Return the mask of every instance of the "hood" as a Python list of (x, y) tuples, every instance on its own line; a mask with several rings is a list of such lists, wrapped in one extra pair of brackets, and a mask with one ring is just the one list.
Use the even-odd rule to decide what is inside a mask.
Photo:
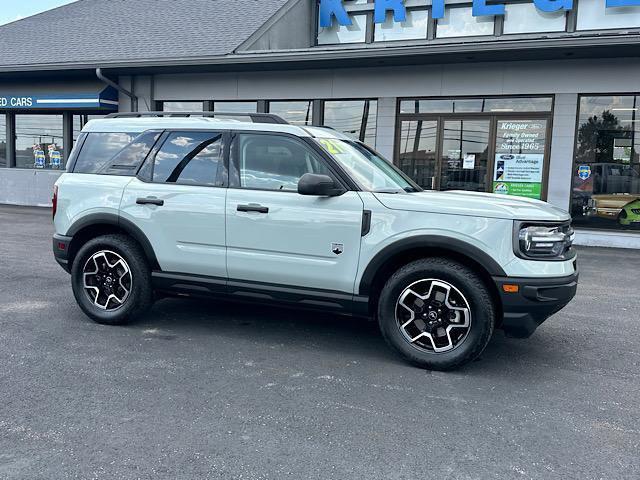
[(375, 193), (376, 198), (388, 209), (400, 210), (494, 218), (513, 220), (554, 221), (565, 221), (570, 219), (570, 215), (566, 212), (543, 201), (519, 197), (488, 193), (460, 191), (425, 191), (414, 193)]

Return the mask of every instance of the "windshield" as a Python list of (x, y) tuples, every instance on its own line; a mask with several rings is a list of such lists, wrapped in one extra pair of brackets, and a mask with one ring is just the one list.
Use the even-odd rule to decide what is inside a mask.
[(363, 189), (378, 193), (421, 192), (421, 188), (383, 158), (363, 144), (355, 141), (330, 138), (318, 138), (317, 141), (327, 153), (331, 155), (338, 163), (350, 173), (352, 177)]

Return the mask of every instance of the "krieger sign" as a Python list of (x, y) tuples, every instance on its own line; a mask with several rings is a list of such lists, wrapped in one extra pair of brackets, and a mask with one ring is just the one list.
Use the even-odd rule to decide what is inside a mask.
[[(352, 21), (343, 4), (342, 0), (320, 0), (319, 18), (321, 27), (330, 27), (332, 23), (332, 17), (336, 18), (338, 24), (346, 26), (352, 25)], [(393, 12), (394, 22), (401, 22), (406, 21), (406, 9), (403, 0), (375, 0), (374, 11), (374, 23), (385, 23), (387, 12)], [(505, 4), (487, 4), (487, 0), (473, 0), (472, 12), (474, 16), (486, 16), (505, 15)], [(561, 10), (572, 10), (574, 6), (574, 0), (532, 0), (537, 9), (543, 12), (553, 12)], [(606, 8), (636, 6), (640, 6), (640, 0), (600, 0), (606, 3)], [(432, 0), (432, 18), (439, 19), (444, 18), (445, 8), (445, 0)]]

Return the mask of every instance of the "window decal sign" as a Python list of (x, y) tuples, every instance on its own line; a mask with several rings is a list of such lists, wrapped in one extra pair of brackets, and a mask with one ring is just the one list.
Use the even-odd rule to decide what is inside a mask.
[(57, 150), (57, 146), (54, 144), (50, 144), (48, 147), (49, 161), (51, 169), (61, 169), (62, 160), (61, 153)]
[(33, 146), (34, 162), (34, 168), (39, 169), (45, 169), (46, 159), (45, 153), (41, 145), (38, 144)]
[(499, 120), (497, 124), (496, 151), (494, 166), (493, 189), (494, 193), (522, 196), (537, 199), (542, 198), (542, 191), (544, 164), (544, 157), (547, 125), (545, 120)]
[[(319, 23), (321, 28), (331, 27), (334, 16), (339, 26), (351, 26), (352, 22), (342, 0), (319, 0)], [(393, 12), (394, 21), (397, 23), (406, 21), (406, 7), (403, 0), (374, 0), (374, 23), (385, 23), (388, 12)], [(487, 0), (472, 0), (472, 16), (505, 16), (505, 5), (500, 3), (494, 3)], [(534, 5), (542, 12), (571, 11), (575, 5), (573, 0), (533, 0)], [(605, 2), (606, 8), (610, 8), (640, 6), (640, 0), (599, 0)], [(432, 18), (437, 19), (445, 18), (445, 0), (432, 0)]]
[(581, 180), (588, 180), (591, 176), (591, 167), (588, 165), (580, 165), (578, 169), (578, 175)]

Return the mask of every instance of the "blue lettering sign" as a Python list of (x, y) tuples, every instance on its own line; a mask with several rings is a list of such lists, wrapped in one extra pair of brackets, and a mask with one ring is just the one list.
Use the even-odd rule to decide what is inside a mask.
[(505, 6), (502, 4), (487, 5), (486, 0), (473, 0), (472, 11), (472, 16), (478, 16), (505, 15)]
[(445, 0), (432, 0), (432, 18), (436, 19), (440, 19), (444, 18), (445, 10)]
[[(352, 20), (344, 5), (342, 0), (319, 0), (319, 26), (324, 28), (331, 27), (334, 16), (338, 24), (344, 26), (352, 26)], [(374, 23), (385, 23), (387, 12), (392, 11), (394, 22), (406, 22), (407, 15), (404, 0), (374, 0)], [(488, 4), (488, 0), (473, 0), (472, 16), (492, 16), (505, 15), (505, 5), (497, 3)], [(535, 7), (542, 12), (571, 11), (574, 7), (574, 0), (533, 0)], [(640, 6), (640, 0), (599, 0), (606, 2), (606, 8)], [(431, 16), (435, 19), (445, 18), (445, 0), (432, 0), (432, 7)]]
[(609, 8), (621, 7), (630, 6), (640, 6), (640, 0), (606, 0), (606, 7)]
[(553, 12), (561, 10), (572, 10), (573, 6), (573, 0), (534, 0), (534, 4), (538, 10), (545, 12)]
[(374, 13), (374, 23), (384, 23), (386, 19), (386, 15), (387, 11), (393, 11), (395, 22), (402, 22), (406, 21), (406, 9), (403, 3), (403, 0), (378, 0), (375, 2)]
[(342, 3), (342, 0), (320, 0), (319, 17), (319, 21), (320, 27), (327, 28), (332, 26), (332, 17), (335, 16), (339, 25), (347, 26), (351, 26), (352, 22)]

